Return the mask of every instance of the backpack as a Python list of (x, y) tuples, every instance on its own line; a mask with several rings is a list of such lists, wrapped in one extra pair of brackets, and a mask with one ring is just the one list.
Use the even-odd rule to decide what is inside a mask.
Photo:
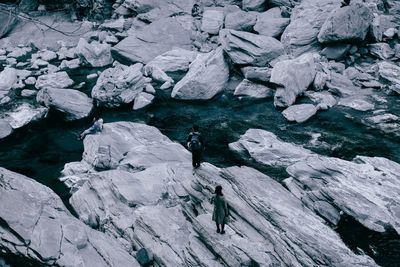
[(202, 145), (200, 141), (200, 134), (198, 133), (192, 133), (192, 135), (190, 143), (190, 148), (193, 150), (200, 150), (202, 147)]

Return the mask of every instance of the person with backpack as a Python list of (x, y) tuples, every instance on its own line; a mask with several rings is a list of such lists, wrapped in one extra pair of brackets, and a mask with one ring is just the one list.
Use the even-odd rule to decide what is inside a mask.
[(225, 233), (224, 229), (225, 225), (228, 221), (229, 211), (227, 201), (226, 201), (222, 192), (222, 187), (223, 186), (219, 185), (215, 187), (215, 195), (212, 199), (213, 204), (214, 202), (214, 207), (213, 211), (212, 220), (215, 221), (217, 229), (217, 233), (223, 234)]
[(103, 129), (103, 123), (104, 123), (102, 118), (98, 118), (94, 117), (93, 120), (93, 125), (89, 128), (80, 134), (79, 139), (79, 140), (83, 140), (84, 139), (86, 135), (93, 134), (95, 134), (102, 131)]
[(192, 130), (189, 135), (187, 139), (187, 145), (189, 149), (192, 153), (192, 165), (195, 169), (199, 167), (200, 167), (202, 152), (204, 148), (204, 144), (202, 136), (197, 125), (193, 125)]

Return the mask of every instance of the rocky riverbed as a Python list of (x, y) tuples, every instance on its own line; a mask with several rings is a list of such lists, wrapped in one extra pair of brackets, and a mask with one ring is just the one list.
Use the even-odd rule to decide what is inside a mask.
[[(2, 5), (0, 40), (0, 266), (397, 266), (400, 261), (400, 177), (400, 99), (399, 30), (400, 6), (397, 1), (365, 0), (344, 5), (338, 0), (267, 1), (253, 0), (176, 0), (160, 1), (124, 0), (102, 2), (95, 0), (92, 14), (111, 14), (113, 18), (103, 21), (72, 21), (69, 12), (45, 10), (53, 7), (45, 2), (30, 6), (23, 0), (19, 7), (27, 13), (15, 13), (12, 5)], [(222, 185), (231, 210), (231, 218), (224, 236), (215, 233), (210, 200), (215, 185)], [(199, 170), (192, 171), (190, 152), (183, 146), (192, 123), (199, 124), (206, 141), (203, 164)], [(106, 121), (103, 132), (78, 140), (79, 133), (89, 126), (94, 116), (101, 116)]]

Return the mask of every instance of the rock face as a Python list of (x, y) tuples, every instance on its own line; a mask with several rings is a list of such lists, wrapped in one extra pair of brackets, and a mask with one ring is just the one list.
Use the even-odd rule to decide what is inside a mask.
[(298, 105), (294, 105), (289, 107), (282, 112), (283, 116), (289, 121), (293, 122), (294, 121), (298, 123), (301, 123), (306, 121), (317, 113), (318, 109), (317, 107), (311, 104), (300, 104)]
[(128, 67), (123, 65), (118, 65), (112, 68), (107, 69), (103, 71), (98, 79), (96, 84), (92, 90), (92, 98), (96, 100), (101, 105), (109, 107), (115, 107), (133, 102), (137, 95), (142, 92), (146, 84), (145, 78), (141, 72), (143, 65), (139, 63)]
[(283, 46), (279, 41), (271, 37), (265, 36), (239, 31), (224, 29), (220, 31), (220, 38), (223, 49), (225, 50), (235, 64), (259, 66), (265, 66), (274, 59), (284, 54)]
[(234, 92), (235, 97), (236, 96), (248, 96), (254, 98), (263, 98), (272, 97), (274, 93), (272, 89), (268, 87), (261, 84), (254, 83), (246, 79), (244, 79), (236, 88)]
[(102, 44), (98, 42), (94, 41), (89, 44), (85, 39), (81, 38), (76, 48), (77, 55), (87, 62), (93, 67), (103, 67), (107, 66), (111, 64), (113, 60), (111, 56), (111, 46), (107, 44)]
[[(93, 163), (96, 167), (112, 169), (91, 174), (84, 174), (87, 180), (73, 195), (70, 201), (80, 219), (91, 226), (100, 228), (129, 248), (132, 243), (139, 249), (143, 248), (154, 257), (155, 264), (162, 266), (235, 266), (252, 265), (300, 266), (324, 264), (330, 266), (376, 266), (371, 259), (363, 255), (356, 255), (345, 246), (335, 232), (323, 223), (321, 219), (303, 206), (301, 202), (270, 177), (248, 167), (234, 167), (221, 169), (205, 163), (193, 174), (190, 164), (190, 154), (179, 144), (172, 142), (153, 127), (135, 123), (122, 122), (106, 124), (103, 132), (97, 135), (88, 136), (85, 140), (84, 160)], [(212, 207), (209, 202), (213, 188), (217, 184), (222, 185), (225, 197), (229, 202), (233, 219), (226, 227), (227, 234), (223, 237), (215, 235), (215, 226), (211, 219)]]
[(285, 48), (285, 51), (295, 57), (308, 52), (318, 51), (322, 48), (318, 42), (317, 37), (323, 24), (328, 17), (332, 10), (340, 6), (340, 0), (322, 0), (318, 1), (312, 0), (304, 0), (293, 9), (291, 16), (291, 23), (286, 28), (281, 38), (281, 41)]
[(156, 57), (152, 60), (145, 66), (146, 68), (150, 67), (152, 68), (156, 67), (165, 72), (170, 72), (185, 71), (189, 70), (190, 65), (196, 58), (198, 54), (197, 52), (178, 48), (164, 53)]
[(201, 55), (191, 64), (189, 71), (175, 86), (171, 94), (173, 98), (188, 100), (206, 100), (210, 99), (219, 93), (223, 91), (229, 78), (229, 67), (225, 61), (222, 48), (218, 48), (218, 49), (207, 54)]
[(68, 89), (64, 89), (44, 88), (38, 93), (36, 98), (37, 102), (49, 108), (54, 108), (59, 111), (65, 114), (65, 120), (76, 120), (81, 119), (87, 117), (90, 113), (93, 107), (92, 100), (85, 94), (76, 90)]
[(130, 33), (130, 35), (115, 46), (112, 49), (113, 56), (118, 60), (128, 61), (132, 63), (141, 62), (145, 64), (147, 63), (156, 57), (176, 47), (191, 49), (191, 43), (189, 30), (185, 28), (177, 18), (165, 18), (154, 22), (140, 29)]
[(295, 59), (282, 61), (277, 63), (272, 70), (270, 82), (277, 84), (283, 88), (277, 90), (274, 101), (275, 106), (280, 107), (288, 107), (294, 103), (298, 95), (304, 92), (311, 84), (314, 80), (316, 73), (314, 58), (314, 54), (305, 54)]
[(211, 9), (209, 10), (205, 10), (203, 14), (202, 21), (201, 30), (210, 34), (218, 34), (220, 30), (223, 26), (225, 16), (223, 10), (215, 10)]
[(369, 8), (364, 5), (365, 4), (358, 3), (337, 9), (329, 16), (323, 25), (318, 35), (318, 41), (322, 43), (338, 42), (353, 41), (361, 41), (365, 39), (366, 35), (371, 24), (373, 19), (373, 15)]
[(0, 216), (2, 223), (0, 227), (0, 247), (3, 253), (13, 255), (12, 257), (34, 262), (36, 266), (43, 265), (68, 266), (140, 266), (137, 262), (117, 241), (102, 233), (92, 229), (71, 215), (57, 195), (48, 188), (25, 176), (0, 168), (0, 200), (2, 204), (0, 208)]
[(257, 16), (257, 22), (254, 27), (254, 30), (260, 34), (266, 36), (277, 37), (283, 33), (283, 32), (290, 22), (290, 20), (291, 19), (282, 17), (280, 8), (276, 7), (276, 8), (269, 9), (268, 11), (261, 13)]
[(74, 81), (73, 80), (69, 78), (68, 74), (65, 72), (55, 72), (57, 73), (53, 73), (39, 76), (36, 82), (35, 87), (40, 90), (40, 89), (47, 88), (67, 88), (73, 85)]

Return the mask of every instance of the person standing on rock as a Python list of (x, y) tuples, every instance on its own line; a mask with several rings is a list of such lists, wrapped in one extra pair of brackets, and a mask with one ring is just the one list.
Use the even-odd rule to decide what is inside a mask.
[(89, 128), (80, 134), (80, 135), (79, 139), (82, 140), (84, 139), (86, 135), (93, 134), (95, 134), (102, 131), (103, 129), (103, 120), (102, 118), (98, 118), (94, 117), (93, 121), (93, 125)]
[(229, 212), (228, 207), (228, 205), (223, 195), (222, 190), (222, 186), (218, 185), (215, 189), (215, 195), (212, 200), (213, 204), (214, 202), (214, 207), (213, 211), (212, 220), (215, 221), (217, 229), (217, 233), (223, 234), (225, 233), (224, 229), (225, 225), (228, 221)]
[(187, 145), (189, 149), (192, 153), (192, 165), (195, 169), (200, 167), (201, 161), (202, 152), (204, 148), (204, 144), (202, 136), (197, 125), (193, 125), (192, 130), (189, 135), (187, 139)]

